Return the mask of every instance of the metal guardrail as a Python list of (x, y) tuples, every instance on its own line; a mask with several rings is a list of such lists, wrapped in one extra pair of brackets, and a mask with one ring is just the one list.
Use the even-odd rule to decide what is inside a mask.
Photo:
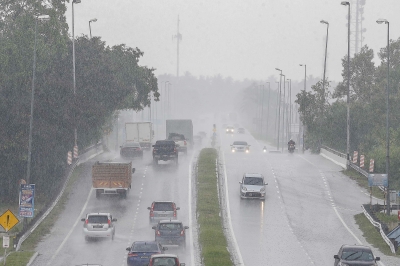
[[(69, 180), (76, 166), (80, 164), (81, 163), (79, 157), (69, 168), (67, 173), (67, 177), (59, 194), (54, 201), (38, 220), (36, 221), (34, 225), (21, 236), (18, 240), (17, 246), (16, 247), (16, 251), (19, 251), (23, 242), (27, 239), (40, 224), (49, 214), (53, 209), (56, 205), (60, 199), (66, 188)], [(84, 150), (86, 154), (90, 152), (94, 149), (98, 149), (99, 146), (101, 146), (101, 142), (91, 146)]]
[[(371, 223), (373, 225), (378, 228), (381, 235), (384, 240), (389, 246), (391, 250), (392, 253), (395, 253), (395, 249), (393, 244), (382, 229), (382, 227), (380, 223), (375, 221), (365, 209), (363, 205), (362, 207), (363, 211), (364, 214)], [(348, 162), (350, 167), (367, 178), (368, 178), (368, 172), (358, 166), (350, 161), (351, 162)], [(325, 146), (323, 146), (324, 149), (336, 155), (347, 159), (347, 155)], [(380, 186), (379, 185), (380, 190), (384, 191), (384, 187)]]
[(389, 246), (392, 253), (396, 253), (395, 248), (393, 244), (390, 240), (386, 235), (382, 228), (381, 224), (380, 223), (375, 221), (365, 209), (363, 205), (362, 207), (363, 211), (364, 214), (371, 223), (373, 225), (378, 228), (381, 235), (384, 240), (388, 245)]

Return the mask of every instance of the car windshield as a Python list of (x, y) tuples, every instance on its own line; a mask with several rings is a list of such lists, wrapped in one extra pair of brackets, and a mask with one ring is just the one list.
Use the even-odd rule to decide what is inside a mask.
[(88, 223), (108, 223), (108, 217), (104, 215), (92, 215), (88, 217)]
[(343, 260), (354, 261), (373, 261), (374, 259), (372, 252), (371, 252), (367, 250), (344, 250), (341, 257)]
[(151, 243), (145, 242), (143, 243), (134, 243), (131, 249), (132, 252), (156, 252), (158, 251), (158, 247), (156, 243)]
[(263, 185), (263, 179), (259, 177), (245, 177), (244, 181), (243, 183), (247, 185), (261, 185), (259, 186)]
[(174, 209), (173, 203), (171, 202), (155, 202), (153, 208), (154, 211), (173, 211)]
[(235, 145), (247, 145), (247, 142), (243, 141), (236, 141), (232, 144)]
[(175, 259), (176, 258), (172, 258), (164, 257), (160, 258), (158, 257), (153, 259), (153, 265), (156, 266), (177, 266)]
[(179, 223), (162, 223), (161, 225), (160, 223), (159, 229), (162, 230), (180, 230), (182, 229), (182, 225)]

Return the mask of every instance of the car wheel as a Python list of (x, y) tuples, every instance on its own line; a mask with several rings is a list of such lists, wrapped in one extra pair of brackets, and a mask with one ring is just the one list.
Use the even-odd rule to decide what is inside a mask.
[(158, 160), (155, 158), (153, 158), (153, 164), (156, 165), (158, 164)]
[(177, 158), (174, 160), (176, 165), (178, 165), (178, 158)]
[(87, 236), (84, 237), (86, 242), (87, 242), (91, 239)]

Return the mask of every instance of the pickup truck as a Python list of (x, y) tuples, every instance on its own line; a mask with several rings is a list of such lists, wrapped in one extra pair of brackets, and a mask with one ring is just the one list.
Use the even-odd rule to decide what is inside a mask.
[(168, 140), (172, 140), (176, 143), (178, 151), (178, 152), (182, 152), (186, 154), (187, 154), (188, 144), (184, 135), (182, 134), (174, 133), (170, 133), (168, 137)]
[(158, 140), (153, 146), (153, 162), (156, 166), (160, 160), (165, 161), (173, 160), (177, 166), (178, 162), (178, 151), (175, 142), (172, 140)]

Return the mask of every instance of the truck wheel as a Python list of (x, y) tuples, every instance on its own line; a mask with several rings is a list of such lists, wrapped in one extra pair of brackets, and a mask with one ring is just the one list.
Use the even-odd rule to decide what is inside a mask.
[(120, 196), (122, 199), (126, 199), (127, 197), (127, 191), (125, 191), (121, 193)]
[(97, 199), (100, 198), (101, 193), (100, 192), (99, 190), (96, 190), (96, 197)]

